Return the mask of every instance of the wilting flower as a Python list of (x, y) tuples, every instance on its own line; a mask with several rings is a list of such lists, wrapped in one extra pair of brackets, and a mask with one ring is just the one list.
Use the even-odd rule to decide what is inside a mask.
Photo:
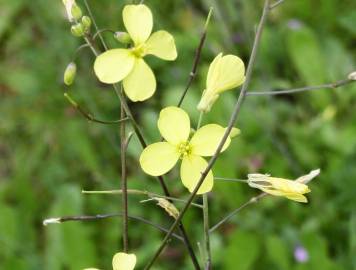
[(201, 111), (206, 112), (210, 111), (212, 106), (222, 92), (235, 88), (239, 86), (244, 83), (245, 79), (245, 67), (243, 61), (238, 57), (234, 55), (230, 55), (222, 56), (222, 53), (218, 54), (210, 65), (208, 72), (206, 84), (206, 88), (203, 93), (202, 97), (197, 107)]
[[(166, 141), (162, 142), (158, 142), (150, 145), (144, 149), (140, 157), (140, 164), (143, 170), (148, 174), (154, 176), (163, 175), (173, 168), (180, 158), (182, 162), (180, 170), (180, 175), (184, 186), (191, 192), (194, 190), (201, 176), (201, 173), (206, 169), (208, 164), (203, 157), (208, 156), (212, 156), (216, 150), (224, 134), (226, 129), (216, 124), (210, 124), (203, 126), (196, 131), (190, 140), (189, 137), (191, 128), (188, 114), (183, 110), (177, 107), (166, 107), (160, 113), (158, 124), (158, 128), (162, 136)], [(210, 170), (198, 192), (198, 194), (209, 192), (213, 186), (213, 175)], [(228, 147), (231, 141), (230, 136), (223, 147), (222, 151)], [(235, 128), (230, 135), (237, 135), (240, 131)]]
[(145, 5), (142, 4), (138, 5), (126, 5), (123, 11), (123, 18), (124, 24), (134, 44), (132, 48), (126, 49), (113, 49), (105, 52), (97, 57), (94, 66), (94, 70), (98, 78), (101, 82), (111, 84), (119, 82), (123, 80), (124, 91), (131, 101), (142, 101), (151, 97), (154, 93), (156, 89), (156, 80), (154, 74), (151, 69), (146, 63), (142, 57), (152, 54), (162, 59), (171, 61), (176, 59), (177, 53), (173, 36), (165, 31), (157, 31), (151, 35), (153, 24), (153, 20), (151, 10)]
[(281, 178), (270, 177), (269, 175), (259, 174), (249, 174), (247, 182), (251, 187), (259, 189), (269, 194), (276, 196), (283, 196), (294, 201), (306, 203), (307, 199), (303, 194), (309, 193), (311, 191), (306, 184), (319, 174), (320, 170), (312, 171), (307, 175), (300, 177), (294, 181)]
[[(128, 254), (120, 252), (115, 254), (112, 261), (113, 269), (114, 270), (133, 270), (136, 264), (136, 255), (134, 254)], [(94, 268), (87, 268), (83, 270), (98, 270), (100, 269)]]

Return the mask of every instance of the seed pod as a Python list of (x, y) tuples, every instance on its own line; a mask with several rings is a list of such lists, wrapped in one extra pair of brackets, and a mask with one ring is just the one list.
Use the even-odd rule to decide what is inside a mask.
[(64, 83), (68, 86), (72, 85), (72, 84), (74, 81), (76, 75), (77, 67), (75, 63), (74, 62), (70, 62), (72, 63), (69, 63), (65, 70), (64, 75)]

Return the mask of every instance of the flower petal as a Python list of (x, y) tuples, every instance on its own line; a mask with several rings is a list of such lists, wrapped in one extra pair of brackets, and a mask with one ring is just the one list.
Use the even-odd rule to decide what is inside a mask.
[(310, 191), (309, 187), (307, 185), (294, 181), (281, 178), (269, 177), (268, 178), (268, 182), (271, 183), (273, 188), (277, 190), (280, 190), (284, 192), (291, 193), (297, 193), (302, 194), (309, 193)]
[(179, 158), (179, 154), (175, 146), (171, 145), (170, 143), (164, 142), (159, 142), (150, 145), (145, 148), (141, 154), (140, 159), (140, 165), (144, 172), (150, 175), (155, 176), (163, 175), (173, 168), (177, 162)]
[[(180, 171), (181, 179), (184, 186), (192, 193), (201, 177), (202, 172), (206, 169), (208, 164), (206, 160), (199, 156), (195, 155), (190, 155), (183, 158)], [(212, 171), (210, 170), (203, 183), (196, 194), (201, 194), (206, 193), (212, 190), (214, 182), (213, 177)]]
[(150, 36), (150, 37), (146, 43), (146, 54), (151, 54), (156, 56), (162, 59), (171, 61), (176, 59), (177, 57), (177, 52), (175, 44), (174, 38), (171, 34), (166, 31), (158, 31), (154, 33)]
[(113, 270), (133, 270), (136, 264), (136, 255), (134, 254), (128, 254), (120, 252), (115, 254), (112, 261), (113, 266)]
[[(190, 143), (192, 147), (192, 153), (196, 155), (203, 156), (212, 156), (215, 152), (224, 134), (226, 129), (216, 124), (208, 124), (198, 129), (191, 139)], [(226, 141), (222, 150), (223, 151), (228, 147), (231, 141), (229, 136)]]
[(141, 44), (145, 42), (149, 37), (152, 31), (153, 25), (153, 20), (151, 11), (146, 5), (141, 4), (137, 5), (126, 5), (123, 10), (123, 18), (124, 24), (131, 38), (134, 42), (136, 46)]
[(245, 67), (243, 61), (238, 57), (234, 55), (230, 55), (222, 56), (222, 53), (219, 53), (210, 65), (207, 77), (207, 89), (214, 89), (214, 92), (219, 93), (236, 87), (240, 85), (244, 82), (245, 78)]
[(178, 145), (179, 143), (187, 141), (190, 133), (190, 120), (188, 114), (182, 109), (174, 106), (170, 106), (165, 108), (161, 110), (157, 124), (161, 134), (165, 140), (174, 145)]
[(131, 53), (129, 50), (123, 49), (113, 49), (103, 53), (96, 58), (94, 65), (94, 70), (96, 75), (101, 82), (109, 84), (117, 83), (126, 77), (132, 70), (134, 66), (135, 61), (135, 57)]
[(129, 99), (135, 102), (145, 100), (151, 97), (154, 93), (156, 89), (156, 81), (155, 76), (153, 72), (143, 59), (137, 58), (132, 71), (123, 81), (124, 90)]

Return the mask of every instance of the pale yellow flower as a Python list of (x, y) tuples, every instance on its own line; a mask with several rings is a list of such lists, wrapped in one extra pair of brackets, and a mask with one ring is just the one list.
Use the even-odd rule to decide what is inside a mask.
[(259, 189), (269, 194), (276, 196), (282, 196), (294, 201), (306, 203), (308, 199), (303, 195), (311, 191), (306, 184), (319, 174), (320, 170), (319, 169), (311, 172), (307, 175), (300, 177), (294, 181), (286, 179), (280, 178), (270, 177), (269, 175), (259, 174), (249, 174), (247, 182), (251, 187)]
[[(180, 159), (182, 160), (180, 174), (183, 185), (191, 192), (194, 190), (201, 176), (201, 174), (207, 167), (207, 161), (202, 157), (212, 156), (216, 150), (224, 134), (226, 129), (216, 124), (210, 124), (203, 126), (196, 131), (190, 140), (191, 129), (189, 116), (185, 111), (177, 107), (166, 107), (160, 113), (158, 123), (158, 128), (162, 136), (166, 141), (162, 142), (158, 142), (150, 145), (144, 149), (140, 157), (140, 164), (143, 170), (148, 174), (154, 176), (159, 176), (164, 174), (171, 170)], [(209, 192), (213, 186), (213, 175), (210, 170), (198, 192), (198, 194)], [(229, 136), (222, 150), (223, 151), (228, 147), (231, 141)], [(231, 134), (236, 135), (240, 132), (235, 128)]]
[[(113, 269), (114, 270), (132, 270), (135, 268), (136, 262), (136, 255), (134, 254), (129, 254), (121, 252), (115, 254), (112, 261)], [(98, 270), (100, 269), (94, 268), (87, 268), (83, 270)]]
[(222, 53), (218, 54), (210, 65), (208, 72), (206, 84), (206, 88), (203, 93), (202, 97), (197, 107), (199, 111), (208, 112), (219, 96), (223, 92), (237, 87), (244, 83), (245, 79), (245, 67), (243, 61), (238, 57), (234, 55), (230, 55), (222, 56)]
[(171, 61), (176, 59), (177, 53), (173, 36), (165, 31), (157, 31), (151, 35), (153, 24), (153, 20), (151, 10), (145, 5), (141, 4), (139, 5), (126, 5), (123, 10), (123, 18), (124, 24), (134, 44), (132, 48), (126, 49), (113, 49), (105, 52), (98, 56), (94, 64), (94, 71), (100, 81), (104, 83), (111, 84), (123, 81), (124, 91), (131, 101), (142, 101), (151, 97), (154, 93), (156, 89), (156, 81), (155, 76), (151, 69), (142, 58), (147, 55), (154, 55), (162, 59)]

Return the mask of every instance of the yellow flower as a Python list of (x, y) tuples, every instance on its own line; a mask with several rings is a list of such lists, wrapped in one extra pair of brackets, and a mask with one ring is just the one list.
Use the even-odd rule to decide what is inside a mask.
[[(120, 252), (115, 254), (112, 261), (113, 269), (114, 270), (133, 270), (136, 264), (136, 258), (135, 254), (129, 254)], [(83, 270), (98, 270), (100, 269), (94, 268), (87, 268)]]
[(218, 54), (210, 65), (208, 72), (206, 84), (206, 88), (203, 93), (202, 97), (197, 107), (199, 111), (208, 112), (221, 93), (223, 92), (237, 87), (244, 83), (245, 79), (245, 67), (243, 61), (238, 57), (234, 55), (230, 55), (222, 56), (222, 53)]
[(155, 76), (151, 69), (142, 58), (147, 55), (154, 55), (162, 59), (171, 61), (176, 59), (177, 53), (173, 36), (165, 31), (157, 31), (151, 35), (153, 24), (152, 13), (146, 5), (140, 4), (138, 5), (126, 5), (123, 10), (123, 18), (124, 24), (134, 44), (132, 48), (126, 49), (114, 49), (106, 51), (97, 57), (94, 66), (94, 70), (99, 80), (104, 83), (111, 84), (119, 82), (123, 80), (124, 91), (131, 101), (142, 101), (151, 97), (154, 93), (156, 89), (156, 81)]
[(294, 201), (306, 203), (307, 199), (303, 194), (309, 193), (311, 191), (306, 184), (319, 174), (320, 170), (319, 169), (311, 172), (307, 175), (298, 178), (295, 181), (281, 178), (270, 177), (269, 175), (257, 174), (249, 174), (247, 182), (251, 187), (259, 189), (269, 194), (276, 196), (283, 196)]
[[(158, 121), (158, 128), (162, 136), (166, 141), (162, 142), (158, 142), (150, 145), (144, 149), (140, 157), (140, 164), (143, 170), (148, 174), (154, 176), (163, 175), (173, 168), (180, 158), (182, 161), (180, 172), (181, 179), (185, 187), (191, 192), (193, 191), (208, 163), (203, 157), (208, 156), (212, 156), (216, 150), (224, 134), (226, 129), (216, 124), (209, 124), (202, 127), (195, 132), (190, 140), (189, 137), (191, 128), (188, 114), (183, 110), (177, 107), (166, 107), (160, 113)], [(198, 194), (209, 192), (213, 186), (213, 175), (210, 170), (204, 182), (198, 191)], [(222, 150), (223, 152), (229, 145), (232, 139), (228, 138)], [(234, 129), (230, 134), (238, 135), (238, 129)]]

